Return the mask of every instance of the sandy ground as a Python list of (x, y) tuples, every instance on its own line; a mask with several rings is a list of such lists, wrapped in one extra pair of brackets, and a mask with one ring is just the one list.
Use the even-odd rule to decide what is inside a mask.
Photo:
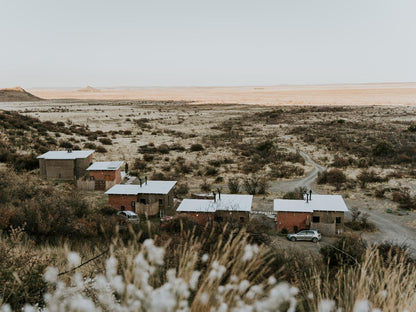
[(416, 105), (416, 83), (384, 83), (381, 84), (322, 85), (286, 86), (218, 87), (187, 87), (145, 88), (97, 88), (100, 92), (87, 92), (76, 89), (29, 89), (28, 91), (39, 97), (46, 99), (59, 99), (134, 100), (188, 101), (198, 103), (215, 103), (220, 104), (229, 103), (271, 105), (395, 105)]

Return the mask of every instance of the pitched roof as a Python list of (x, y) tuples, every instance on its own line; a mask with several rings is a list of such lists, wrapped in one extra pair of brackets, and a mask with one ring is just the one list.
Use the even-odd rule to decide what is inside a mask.
[(274, 206), (273, 210), (279, 212), (302, 212), (325, 211), (344, 212), (349, 211), (341, 195), (312, 195), (312, 200), (309, 200), (307, 203), (306, 200), (298, 200), (276, 199), (274, 201)]
[(251, 211), (252, 202), (253, 196), (251, 195), (221, 194), (221, 199), (217, 199), (215, 202), (213, 199), (184, 199), (178, 207), (177, 212), (204, 212), (227, 211)]
[(119, 169), (124, 163), (123, 161), (109, 161), (105, 162), (95, 162), (85, 170), (91, 171), (96, 170), (111, 171)]
[(50, 151), (41, 155), (36, 158), (40, 159), (61, 160), (72, 160), (80, 158), (85, 158), (91, 155), (95, 151), (91, 150), (74, 150), (70, 152), (66, 151)]
[(106, 194), (111, 195), (127, 195), (150, 194), (168, 194), (173, 187), (176, 183), (176, 181), (148, 181), (147, 184), (142, 184), (142, 186), (138, 185), (126, 184), (117, 184), (104, 193)]

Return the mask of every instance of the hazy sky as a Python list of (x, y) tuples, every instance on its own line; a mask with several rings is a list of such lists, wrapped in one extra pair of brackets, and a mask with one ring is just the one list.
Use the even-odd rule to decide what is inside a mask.
[(0, 0), (0, 88), (14, 86), (32, 87), (125, 86), (167, 86), (254, 85), (416, 81), (416, 0), (280, 0), (267, 1), (223, 0), (152, 0), (142, 1), (112, 0)]

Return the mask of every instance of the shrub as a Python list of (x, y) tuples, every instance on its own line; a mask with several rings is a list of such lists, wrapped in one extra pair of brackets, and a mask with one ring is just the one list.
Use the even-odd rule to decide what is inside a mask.
[(174, 192), (176, 197), (181, 198), (185, 197), (189, 192), (189, 187), (187, 183), (178, 183), (175, 187)]
[(201, 191), (206, 192), (210, 192), (211, 190), (211, 185), (205, 178), (202, 183), (201, 182), (200, 187)]
[(416, 132), (416, 125), (411, 125), (406, 129), (410, 132)]
[(283, 199), (292, 199), (294, 200), (299, 199), (303, 199), (303, 194), (295, 191), (290, 191), (292, 192), (288, 192), (284, 194)]
[(112, 145), (112, 140), (109, 138), (101, 138), (100, 137), (99, 142), (105, 145)]
[(248, 194), (254, 195), (259, 194), (265, 194), (267, 190), (268, 186), (268, 182), (267, 182), (266, 178), (262, 177), (253, 176), (251, 177), (246, 177), (243, 181), (243, 186), (245, 190)]
[(197, 144), (192, 144), (190, 148), (191, 151), (193, 152), (200, 151), (204, 150), (204, 148), (201, 144), (195, 143)]
[(145, 170), (147, 167), (147, 163), (139, 158), (136, 158), (133, 166), (135, 168), (133, 169), (140, 170)]
[(228, 188), (231, 194), (238, 194), (240, 191), (240, 179), (237, 177), (233, 177), (228, 179)]
[(350, 159), (344, 158), (340, 156), (336, 155), (335, 154), (334, 160), (332, 164), (332, 166), (339, 168), (342, 167), (349, 167), (347, 166), (351, 165)]
[(344, 235), (337, 239), (333, 246), (328, 245), (321, 248), (320, 252), (323, 258), (323, 261), (328, 264), (330, 268), (335, 268), (343, 266), (349, 266), (359, 264), (362, 260), (365, 254), (366, 246), (359, 236), (351, 235)]
[(159, 149), (157, 149), (159, 153), (164, 154), (169, 154), (170, 150), (169, 146), (166, 144), (162, 144), (157, 148)]
[(218, 174), (218, 169), (217, 169), (213, 167), (207, 167), (206, 170), (205, 175), (209, 176), (213, 176)]
[(318, 175), (317, 183), (320, 184), (330, 184), (335, 186), (337, 190), (339, 190), (342, 184), (346, 182), (347, 180), (345, 175), (341, 170), (337, 169), (332, 169), (328, 171), (320, 172)]
[(108, 151), (102, 146), (97, 146), (95, 150), (96, 152), (101, 153), (105, 153)]
[(143, 159), (147, 162), (149, 162), (153, 161), (154, 157), (153, 155), (147, 153), (143, 155)]
[(374, 183), (381, 182), (385, 181), (385, 178), (383, 178), (377, 174), (374, 170), (361, 170), (358, 176), (357, 175), (357, 180), (359, 181), (362, 188), (365, 188), (367, 183)]
[(90, 149), (94, 149), (92, 150), (96, 149), (96, 145), (94, 143), (88, 142), (83, 145), (85, 147), (83, 148)]
[(394, 191), (392, 194), (392, 200), (399, 203), (399, 207), (403, 209), (413, 210), (416, 209), (416, 197), (411, 197), (411, 196), (408, 190), (403, 190), (401, 191)]
[(73, 146), (74, 145), (70, 142), (68, 141), (60, 141), (59, 146), (59, 147), (66, 148), (72, 148)]
[(387, 141), (380, 141), (374, 146), (373, 151), (373, 155), (379, 157), (386, 156), (390, 156), (395, 153), (392, 143)]

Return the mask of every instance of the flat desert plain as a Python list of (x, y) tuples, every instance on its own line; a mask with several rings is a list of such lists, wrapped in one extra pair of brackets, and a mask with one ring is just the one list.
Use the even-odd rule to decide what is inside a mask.
[(381, 83), (375, 84), (317, 85), (287, 86), (215, 87), (195, 87), (137, 88), (108, 88), (56, 89), (29, 89), (30, 93), (45, 99), (79, 99), (102, 100), (142, 100), (165, 101), (184, 101), (202, 104), (214, 103), (219, 104), (252, 104), (273, 106), (278, 105), (404, 105), (416, 105), (416, 83)]

